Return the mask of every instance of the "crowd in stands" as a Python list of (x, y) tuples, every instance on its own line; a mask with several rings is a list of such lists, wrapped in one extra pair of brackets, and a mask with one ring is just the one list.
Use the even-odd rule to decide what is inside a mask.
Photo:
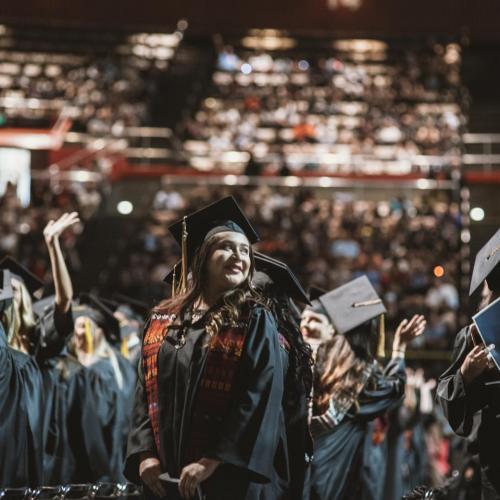
[(349, 172), (366, 173), (410, 173), (416, 171), (431, 175), (441, 173), (446, 176), (458, 168), (464, 119), (461, 109), (464, 93), (460, 83), (460, 47), (451, 43), (447, 46), (437, 45), (430, 48), (388, 50), (379, 57), (356, 59), (354, 53), (324, 49), (307, 52), (297, 47), (277, 54), (226, 47), (220, 51), (217, 70), (213, 73), (213, 84), (201, 106), (187, 126), (186, 151), (191, 155), (193, 166), (225, 166), (232, 161), (235, 167), (244, 163), (246, 157), (236, 156), (233, 152), (247, 152), (265, 168), (272, 170), (284, 166), (293, 171)]
[(159, 76), (166, 70), (178, 44), (183, 37), (180, 31), (170, 34), (135, 34), (82, 32), (77, 35), (63, 30), (56, 37), (49, 31), (2, 27), (0, 31), (0, 101), (1, 105), (0, 124), (11, 126), (50, 126), (62, 112), (73, 120), (73, 130), (84, 132), (99, 136), (112, 134), (119, 135), (123, 128), (150, 124), (152, 100), (155, 96)]

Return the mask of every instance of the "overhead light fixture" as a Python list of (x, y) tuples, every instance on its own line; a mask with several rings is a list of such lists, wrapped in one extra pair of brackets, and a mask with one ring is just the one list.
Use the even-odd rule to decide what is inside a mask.
[(384, 41), (372, 39), (340, 39), (333, 42), (333, 47), (338, 50), (342, 52), (367, 53), (376, 53), (385, 52), (388, 48), (388, 44)]

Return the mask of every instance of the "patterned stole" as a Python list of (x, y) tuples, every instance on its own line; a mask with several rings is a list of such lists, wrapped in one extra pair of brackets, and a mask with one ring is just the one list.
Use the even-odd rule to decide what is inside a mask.
[(228, 413), (236, 375), (242, 354), (247, 332), (247, 326), (241, 323), (237, 326), (228, 326), (222, 327), (218, 334), (211, 338), (208, 353), (193, 407), (193, 414), (190, 429), (191, 429), (185, 459), (190, 463), (201, 458), (208, 445), (210, 438), (216, 434), (217, 426)]
[(175, 315), (154, 315), (144, 336), (142, 356), (145, 385), (148, 407), (148, 412), (154, 436), (158, 456), (160, 456), (160, 439), (159, 418), (158, 395), (158, 355), (169, 328), (175, 319)]

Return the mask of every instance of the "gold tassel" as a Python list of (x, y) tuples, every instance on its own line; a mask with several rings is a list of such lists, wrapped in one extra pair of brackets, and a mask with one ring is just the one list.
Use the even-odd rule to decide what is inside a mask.
[(175, 298), (176, 294), (176, 267), (175, 265), (173, 269), (172, 286), (172, 290), (171, 294), (172, 298)]
[(85, 319), (85, 336), (87, 349), (86, 352), (90, 354), (93, 354), (94, 349), (93, 344), (93, 339), (91, 331), (91, 326), (90, 319), (86, 318), (88, 319)]
[(182, 255), (180, 285), (180, 293), (185, 293), (187, 286), (187, 273), (188, 275), (187, 266), (187, 240), (188, 236), (186, 220), (186, 216), (184, 216), (182, 226)]
[(383, 313), (380, 317), (379, 330), (379, 339), (377, 351), (377, 356), (381, 358), (385, 358), (385, 316)]
[(121, 347), (120, 350), (122, 355), (127, 359), (129, 359), (130, 355), (128, 347), (128, 341), (127, 339), (123, 339), (121, 343)]

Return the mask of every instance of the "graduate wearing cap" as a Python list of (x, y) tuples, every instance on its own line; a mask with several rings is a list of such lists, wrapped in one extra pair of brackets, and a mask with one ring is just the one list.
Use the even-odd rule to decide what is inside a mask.
[[(482, 499), (500, 499), (500, 456), (498, 451), (500, 447), (500, 389), (498, 369), (491, 362), (489, 350), (495, 346), (486, 346), (478, 336), (476, 326), (470, 325), (461, 330), (456, 337), (451, 366), (439, 377), (436, 398), (454, 432), (463, 437), (470, 437), (479, 425), (477, 438), (481, 465)], [(480, 312), (500, 296), (500, 228), (481, 249), (476, 257), (471, 278), (470, 295), (481, 291)]]
[[(179, 480), (178, 498), (191, 498), (200, 485), (207, 500), (278, 498), (280, 486), (276, 481), (288, 482), (287, 451), (281, 439), (285, 418), (283, 408), (286, 368), (283, 364), (280, 340), (275, 320), (251, 282), (254, 266), (252, 244), (258, 240), (257, 234), (232, 198), (228, 197), (186, 217), (168, 228), (182, 249), (181, 269), (173, 277), (173, 297), (154, 308), (144, 334), (140, 374), (127, 452), (126, 477), (133, 482), (143, 481), (148, 497), (165, 496), (165, 486), (160, 477), (162, 473)], [(263, 497), (261, 485), (269, 485)]]
[(44, 237), (49, 253), (56, 294), (42, 316), (35, 314), (31, 296), (43, 286), (42, 282), (27, 269), (12, 258), (7, 257), (0, 261), (2, 284), (0, 319), (4, 336), (0, 349), (5, 362), (0, 362), (0, 377), (4, 377), (0, 384), (0, 400), (9, 401), (1, 406), (0, 426), (0, 486), (39, 486), (44, 484), (45, 476), (44, 466), (48, 443), (46, 430), (49, 426), (51, 415), (47, 402), (50, 396), (43, 380), (46, 361), (60, 353), (72, 328), (69, 308), (72, 296), (72, 287), (58, 238), (63, 231), (79, 220), (76, 214), (65, 214), (59, 219), (48, 223), (44, 230)]
[[(312, 458), (312, 443), (308, 422), (308, 401), (312, 393), (312, 369), (313, 361), (311, 348), (304, 340), (300, 331), (300, 312), (294, 301), (303, 304), (309, 304), (309, 297), (290, 268), (285, 263), (256, 251), (254, 255), (257, 272), (254, 275), (253, 283), (265, 298), (276, 320), (280, 334), (284, 337), (286, 348), (281, 350), (282, 363), (288, 367), (285, 382), (285, 396), (284, 400), (285, 428), (286, 432), (282, 439), (287, 445), (289, 460), (289, 482), (275, 481), (282, 488), (278, 498), (286, 498), (290, 500), (302, 500), (306, 470), (308, 464)], [(278, 489), (274, 486), (276, 495)]]
[(300, 328), (306, 342), (311, 346), (314, 357), (320, 344), (325, 341), (330, 339), (334, 333), (334, 329), (332, 324), (324, 307), (319, 299), (323, 296), (327, 294), (327, 291), (318, 287), (310, 286), (308, 292), (310, 300), (310, 304), (304, 308), (301, 315)]
[(336, 334), (318, 347), (314, 377), (313, 418), (311, 425), (314, 442), (314, 459), (311, 466), (309, 496), (310, 500), (368, 498), (382, 498), (384, 479), (384, 462), (373, 463), (374, 451), (369, 438), (373, 430), (371, 422), (399, 403), (403, 399), (405, 382), (404, 355), (407, 343), (424, 331), (425, 323), (422, 317), (415, 316), (410, 322), (405, 320), (399, 325), (394, 338), (392, 359), (383, 371), (376, 362), (377, 354), (383, 355), (382, 337), (379, 333), (379, 326), (385, 307), (366, 276), (362, 276), (318, 298), (335, 328)]
[[(81, 294), (72, 308), (74, 320), (74, 334), (69, 345), (69, 350), (88, 371), (93, 379), (92, 389), (95, 402), (108, 458), (109, 474), (112, 481), (124, 482), (123, 473), (126, 443), (133, 403), (133, 396), (136, 380), (135, 371), (129, 361), (120, 354), (121, 332), (118, 320), (110, 309), (95, 296), (90, 294)], [(87, 433), (93, 429), (85, 429)]]

